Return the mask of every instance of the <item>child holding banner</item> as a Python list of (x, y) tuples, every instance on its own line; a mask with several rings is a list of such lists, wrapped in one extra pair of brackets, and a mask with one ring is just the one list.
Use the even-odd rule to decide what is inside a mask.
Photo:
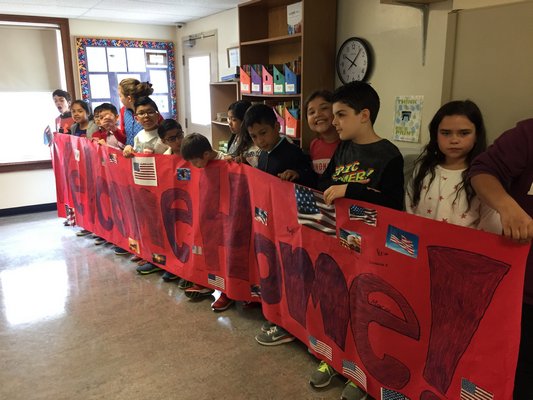
[[(507, 131), (500, 136), (489, 149), (474, 160), (470, 172), (472, 185), (481, 200), (498, 211), (500, 215), (504, 235), (514, 240), (531, 241), (533, 237), (533, 118), (518, 123), (516, 127)], [(526, 266), (524, 289), (524, 301), (522, 311), (521, 336), (513, 399), (518, 400), (533, 399), (533, 249), (530, 250)]]
[(486, 149), (486, 134), (482, 114), (476, 104), (469, 100), (448, 102), (439, 109), (429, 124), (430, 141), (416, 161), (412, 179), (407, 188), (406, 201), (407, 212), (428, 218), (466, 227), (488, 231), (497, 234), (501, 234), (501, 226), (498, 214), (491, 208), (480, 202), (467, 179), (471, 162), (474, 158)]
[(310, 154), (314, 171), (320, 176), (326, 169), (337, 147), (340, 142), (339, 135), (333, 125), (332, 98), (332, 93), (328, 91), (324, 90), (314, 92), (309, 96), (304, 105), (306, 112), (308, 125), (311, 130), (316, 133), (318, 137), (312, 140), (310, 146)]
[[(287, 141), (285, 137), (279, 135), (280, 126), (272, 108), (264, 104), (255, 104), (247, 110), (243, 123), (254, 143), (261, 151), (258, 163), (258, 169), (285, 180), (309, 186), (315, 186), (316, 176), (312, 170), (309, 159), (299, 147)], [(295, 337), (281, 327), (267, 321), (261, 328), (261, 332), (255, 338), (258, 343), (269, 346), (295, 341)]]
[[(380, 106), (378, 93), (368, 83), (355, 81), (338, 88), (333, 95), (333, 123), (342, 141), (338, 146), (326, 170), (319, 180), (319, 189), (324, 190), (324, 197), (326, 204), (331, 204), (335, 199), (343, 197), (365, 201), (399, 210), (403, 209), (404, 193), (403, 158), (397, 147), (389, 141), (378, 136), (373, 128)], [(360, 400), (370, 398), (365, 392), (352, 381), (348, 380), (340, 398), (346, 400)], [(327, 385), (335, 372), (328, 366), (321, 363), (318, 370), (314, 373), (312, 379), (323, 382)]]
[(60, 89), (56, 89), (52, 94), (53, 100), (55, 105), (60, 113), (60, 114), (55, 120), (55, 132), (59, 133), (70, 134), (70, 128), (74, 121), (71, 114), (70, 108), (72, 99), (71, 95), (67, 92)]
[[(134, 146), (126, 145), (123, 150), (123, 155), (128, 158), (134, 157), (134, 153), (154, 154), (162, 154), (169, 148), (160, 140), (158, 132), (158, 127), (160, 116), (156, 103), (150, 97), (141, 97), (135, 101), (135, 118), (141, 124), (143, 128), (134, 138)], [(140, 264), (135, 270), (140, 274), (144, 275), (156, 272), (161, 271), (161, 268), (151, 263), (140, 260)], [(120, 255), (128, 254), (128, 251), (115, 245), (114, 250), (115, 254)], [(139, 260), (139, 257), (134, 257), (135, 260)]]

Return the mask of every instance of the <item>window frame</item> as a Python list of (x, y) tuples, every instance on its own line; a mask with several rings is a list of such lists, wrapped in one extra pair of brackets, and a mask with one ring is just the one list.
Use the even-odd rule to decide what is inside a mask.
[[(72, 52), (70, 42), (70, 31), (68, 19), (64, 18), (12, 15), (0, 14), (0, 21), (27, 23), (53, 24), (58, 26), (60, 32), (66, 83), (68, 92), (74, 94), (75, 90)], [(11, 162), (5, 163), (0, 163), (0, 173), (5, 172), (12, 172), (45, 169), (52, 169), (52, 164), (51, 160), (36, 160), (34, 161)]]

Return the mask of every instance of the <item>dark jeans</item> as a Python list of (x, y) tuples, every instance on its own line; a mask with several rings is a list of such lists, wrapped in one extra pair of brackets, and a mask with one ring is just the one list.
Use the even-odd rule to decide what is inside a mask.
[(521, 335), (521, 340), (520, 344), (518, 362), (515, 380), (514, 394), (513, 399), (516, 400), (533, 400), (533, 306), (524, 303), (522, 312)]

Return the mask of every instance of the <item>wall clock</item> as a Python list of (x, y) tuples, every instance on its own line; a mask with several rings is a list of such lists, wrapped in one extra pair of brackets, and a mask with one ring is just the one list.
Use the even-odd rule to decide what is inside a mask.
[(337, 73), (341, 81), (345, 84), (352, 81), (364, 81), (369, 75), (372, 58), (369, 46), (365, 40), (355, 37), (351, 37), (342, 44), (337, 54), (336, 65)]

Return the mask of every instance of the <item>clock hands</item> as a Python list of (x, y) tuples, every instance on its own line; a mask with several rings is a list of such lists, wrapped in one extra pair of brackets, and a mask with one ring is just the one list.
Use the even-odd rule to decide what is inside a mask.
[[(348, 57), (346, 55), (342, 55), (352, 64), (348, 67), (348, 71), (352, 66), (358, 67), (357, 66), (355, 63), (355, 57), (354, 60), (352, 60)], [(357, 59), (357, 56), (356, 57)]]

